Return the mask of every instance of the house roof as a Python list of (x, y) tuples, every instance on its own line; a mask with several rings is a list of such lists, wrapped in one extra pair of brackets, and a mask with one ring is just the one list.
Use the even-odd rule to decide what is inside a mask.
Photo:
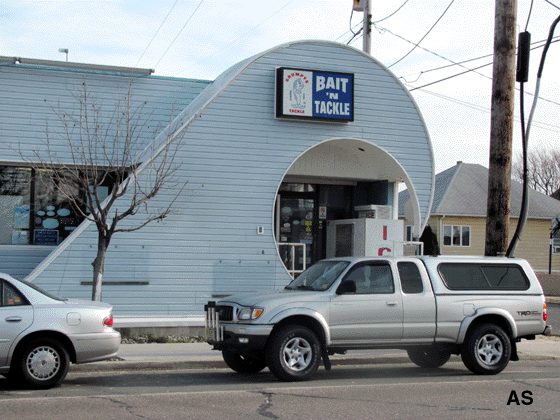
[[(436, 175), (434, 197), (431, 213), (432, 216), (463, 216), (486, 217), (487, 205), (488, 177), (489, 170), (481, 165), (458, 162), (456, 165)], [(551, 219), (560, 213), (560, 201), (529, 188), (529, 206), (528, 217), (535, 219)], [(511, 216), (515, 218), (519, 217), (522, 197), (522, 184), (512, 180), (511, 191)], [(399, 215), (404, 216), (406, 203), (409, 198), (408, 190), (399, 193)]]

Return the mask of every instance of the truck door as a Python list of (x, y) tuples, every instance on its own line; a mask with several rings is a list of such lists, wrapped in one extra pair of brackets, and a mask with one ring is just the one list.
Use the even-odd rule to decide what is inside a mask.
[(403, 322), (403, 341), (409, 342), (430, 342), (434, 340), (436, 332), (436, 308), (435, 298), (431, 286), (428, 275), (423, 265), (417, 261), (399, 261), (397, 265), (402, 292), (403, 306), (404, 313)]
[(356, 282), (356, 293), (333, 295), (330, 306), (330, 315), (331, 339), (333, 344), (365, 344), (380, 341), (388, 343), (400, 341), (403, 333), (403, 311), (401, 294), (396, 290), (391, 268), (388, 262), (375, 261), (356, 264), (343, 279)]

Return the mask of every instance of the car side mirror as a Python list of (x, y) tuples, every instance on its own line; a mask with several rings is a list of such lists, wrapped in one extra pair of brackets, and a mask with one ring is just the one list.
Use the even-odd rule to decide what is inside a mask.
[(356, 291), (356, 285), (355, 281), (351, 280), (347, 280), (342, 282), (339, 286), (336, 291), (336, 294), (340, 295), (350, 293), (355, 293)]

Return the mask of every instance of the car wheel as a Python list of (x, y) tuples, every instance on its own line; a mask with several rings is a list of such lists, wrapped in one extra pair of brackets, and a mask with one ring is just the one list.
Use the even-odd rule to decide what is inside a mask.
[(509, 338), (502, 328), (493, 324), (484, 324), (475, 328), (472, 333), (468, 336), (462, 348), (461, 354), (463, 362), (470, 371), (476, 374), (487, 375), (496, 374), (504, 370), (509, 362), (511, 355), (511, 344)]
[(407, 349), (407, 353), (411, 361), (418, 366), (424, 368), (437, 368), (442, 366), (451, 358), (451, 352), (449, 349), (439, 346), (433, 346), (431, 347), (422, 347)]
[(309, 379), (317, 370), (319, 366), (321, 358), (321, 345), (316, 335), (310, 330), (304, 327), (294, 326), (288, 326), (281, 329), (273, 336), (266, 350), (266, 354), (267, 364), (272, 373), (279, 379), (283, 381), (300, 381)]
[(263, 354), (257, 352), (248, 354), (239, 354), (227, 350), (223, 350), (222, 353), (223, 358), (228, 367), (239, 373), (258, 373), (266, 367), (266, 361)]
[(26, 345), (20, 354), (19, 361), (19, 370), (22, 380), (29, 385), (36, 388), (49, 388), (56, 385), (66, 377), (69, 367), (69, 356), (66, 348), (57, 341), (51, 338), (46, 337), (33, 340)]

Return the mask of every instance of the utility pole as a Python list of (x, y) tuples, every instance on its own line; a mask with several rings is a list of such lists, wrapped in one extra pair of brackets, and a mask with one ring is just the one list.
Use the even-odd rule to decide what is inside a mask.
[(490, 148), (486, 234), (485, 256), (492, 256), (505, 255), (508, 246), (510, 213), (511, 173), (513, 125), (515, 83), (516, 29), (517, 0), (496, 0), (495, 9), (494, 54), (492, 92)]
[(371, 17), (372, 19), (371, 10), (371, 4), (373, 0), (353, 0), (353, 11), (361, 11), (364, 13), (363, 22), (363, 29), (362, 31), (363, 35), (363, 51), (371, 55)]
[(363, 0), (364, 4), (364, 9), (363, 32), (363, 51), (370, 55), (371, 55), (371, 16), (372, 18), (371, 11), (371, 4), (373, 0)]

